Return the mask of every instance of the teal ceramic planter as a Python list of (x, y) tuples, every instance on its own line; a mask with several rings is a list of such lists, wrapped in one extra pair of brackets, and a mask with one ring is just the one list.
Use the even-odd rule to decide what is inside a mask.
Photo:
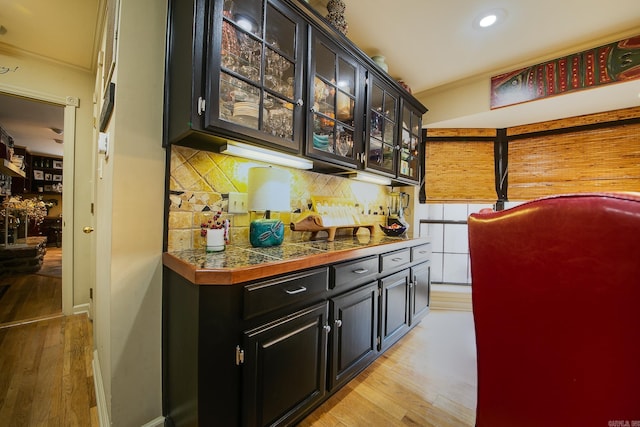
[(250, 242), (253, 247), (263, 247), (276, 246), (282, 244), (284, 237), (284, 224), (279, 219), (261, 219), (252, 221), (250, 225)]

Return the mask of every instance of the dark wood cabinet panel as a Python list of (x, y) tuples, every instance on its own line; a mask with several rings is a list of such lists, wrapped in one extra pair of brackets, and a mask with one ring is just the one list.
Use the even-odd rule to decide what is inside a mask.
[(346, 262), (331, 266), (332, 278), (332, 287), (341, 289), (346, 291), (369, 281), (377, 276), (379, 269), (379, 256), (373, 256), (354, 261)]
[(244, 286), (244, 315), (246, 319), (273, 311), (286, 306), (290, 310), (324, 299), (329, 285), (327, 268), (320, 268), (280, 278)]
[(411, 327), (417, 323), (428, 313), (430, 304), (431, 266), (431, 262), (425, 262), (411, 268), (411, 276), (412, 280), (411, 285)]
[(326, 390), (326, 348), (328, 328), (326, 328), (328, 310), (325, 302), (249, 331), (245, 332), (243, 343), (244, 351), (243, 426), (265, 426), (282, 424), (319, 401), (324, 397)]
[(377, 326), (378, 312), (378, 284), (376, 280), (369, 284), (330, 300), (332, 335), (332, 347), (330, 363), (330, 389), (333, 390), (353, 377), (377, 357), (377, 342), (378, 330)]
[(380, 321), (381, 350), (385, 350), (399, 339), (408, 331), (410, 319), (409, 302), (409, 292), (410, 288), (409, 269), (380, 280), (382, 299)]

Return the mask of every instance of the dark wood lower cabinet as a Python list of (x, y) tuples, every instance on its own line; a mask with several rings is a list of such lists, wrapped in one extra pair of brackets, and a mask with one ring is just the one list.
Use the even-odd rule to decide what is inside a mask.
[(330, 300), (332, 327), (332, 347), (330, 363), (330, 390), (333, 390), (347, 382), (378, 356), (377, 341), (378, 330), (377, 326), (378, 312), (378, 285), (376, 281), (355, 290), (346, 293)]
[(382, 298), (380, 318), (380, 322), (381, 350), (383, 351), (397, 341), (408, 331), (410, 324), (409, 298), (410, 284), (409, 270), (408, 269), (387, 277), (380, 280)]
[(164, 267), (163, 290), (163, 409), (167, 427), (287, 426), (294, 425), (365, 368), (418, 323), (429, 310), (430, 271), (429, 252), (422, 242), (420, 251), (412, 247), (351, 259), (344, 262), (297, 271), (262, 280), (230, 285), (197, 285), (169, 268)]
[(428, 313), (430, 304), (430, 289), (431, 279), (430, 281), (431, 266), (431, 262), (425, 262), (411, 268), (411, 276), (412, 280), (411, 289), (411, 326), (417, 323)]
[(244, 333), (243, 346), (244, 350), (243, 389), (243, 426), (261, 426), (286, 425), (287, 421), (309, 408), (322, 399), (326, 392), (326, 371), (328, 326), (327, 328), (328, 303), (322, 303)]

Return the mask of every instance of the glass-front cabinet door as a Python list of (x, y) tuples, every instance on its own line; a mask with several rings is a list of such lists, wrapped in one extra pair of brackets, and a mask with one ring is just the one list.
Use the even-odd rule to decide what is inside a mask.
[(360, 94), (363, 80), (362, 69), (352, 56), (320, 34), (313, 32), (310, 50), (311, 66), (309, 81), (309, 109), (308, 116), (306, 154), (312, 157), (355, 168), (360, 162), (362, 150), (362, 128), (363, 104)]
[(419, 181), (420, 177), (420, 154), (419, 156), (421, 133), (421, 115), (404, 102), (403, 104), (401, 122), (400, 149), (398, 171), (398, 178), (415, 183)]
[(380, 172), (385, 172), (391, 177), (395, 177), (396, 159), (398, 148), (398, 122), (399, 98), (396, 90), (376, 78), (373, 74), (369, 74), (368, 91), (368, 119), (366, 135), (366, 169), (373, 169)]
[(214, 3), (222, 12), (212, 14), (219, 22), (212, 27), (220, 30), (213, 32), (210, 67), (207, 78), (210, 95), (206, 107), (208, 125), (244, 134), (261, 141), (267, 141), (299, 153), (303, 132), (302, 80), (303, 76), (305, 25), (303, 19), (277, 0), (227, 0)]

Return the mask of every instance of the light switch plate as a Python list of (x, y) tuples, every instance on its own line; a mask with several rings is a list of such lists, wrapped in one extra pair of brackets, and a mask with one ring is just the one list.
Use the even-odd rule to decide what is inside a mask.
[(248, 213), (248, 194), (246, 193), (233, 192), (229, 192), (228, 205), (228, 213), (232, 214), (233, 213), (241, 214), (242, 213)]

